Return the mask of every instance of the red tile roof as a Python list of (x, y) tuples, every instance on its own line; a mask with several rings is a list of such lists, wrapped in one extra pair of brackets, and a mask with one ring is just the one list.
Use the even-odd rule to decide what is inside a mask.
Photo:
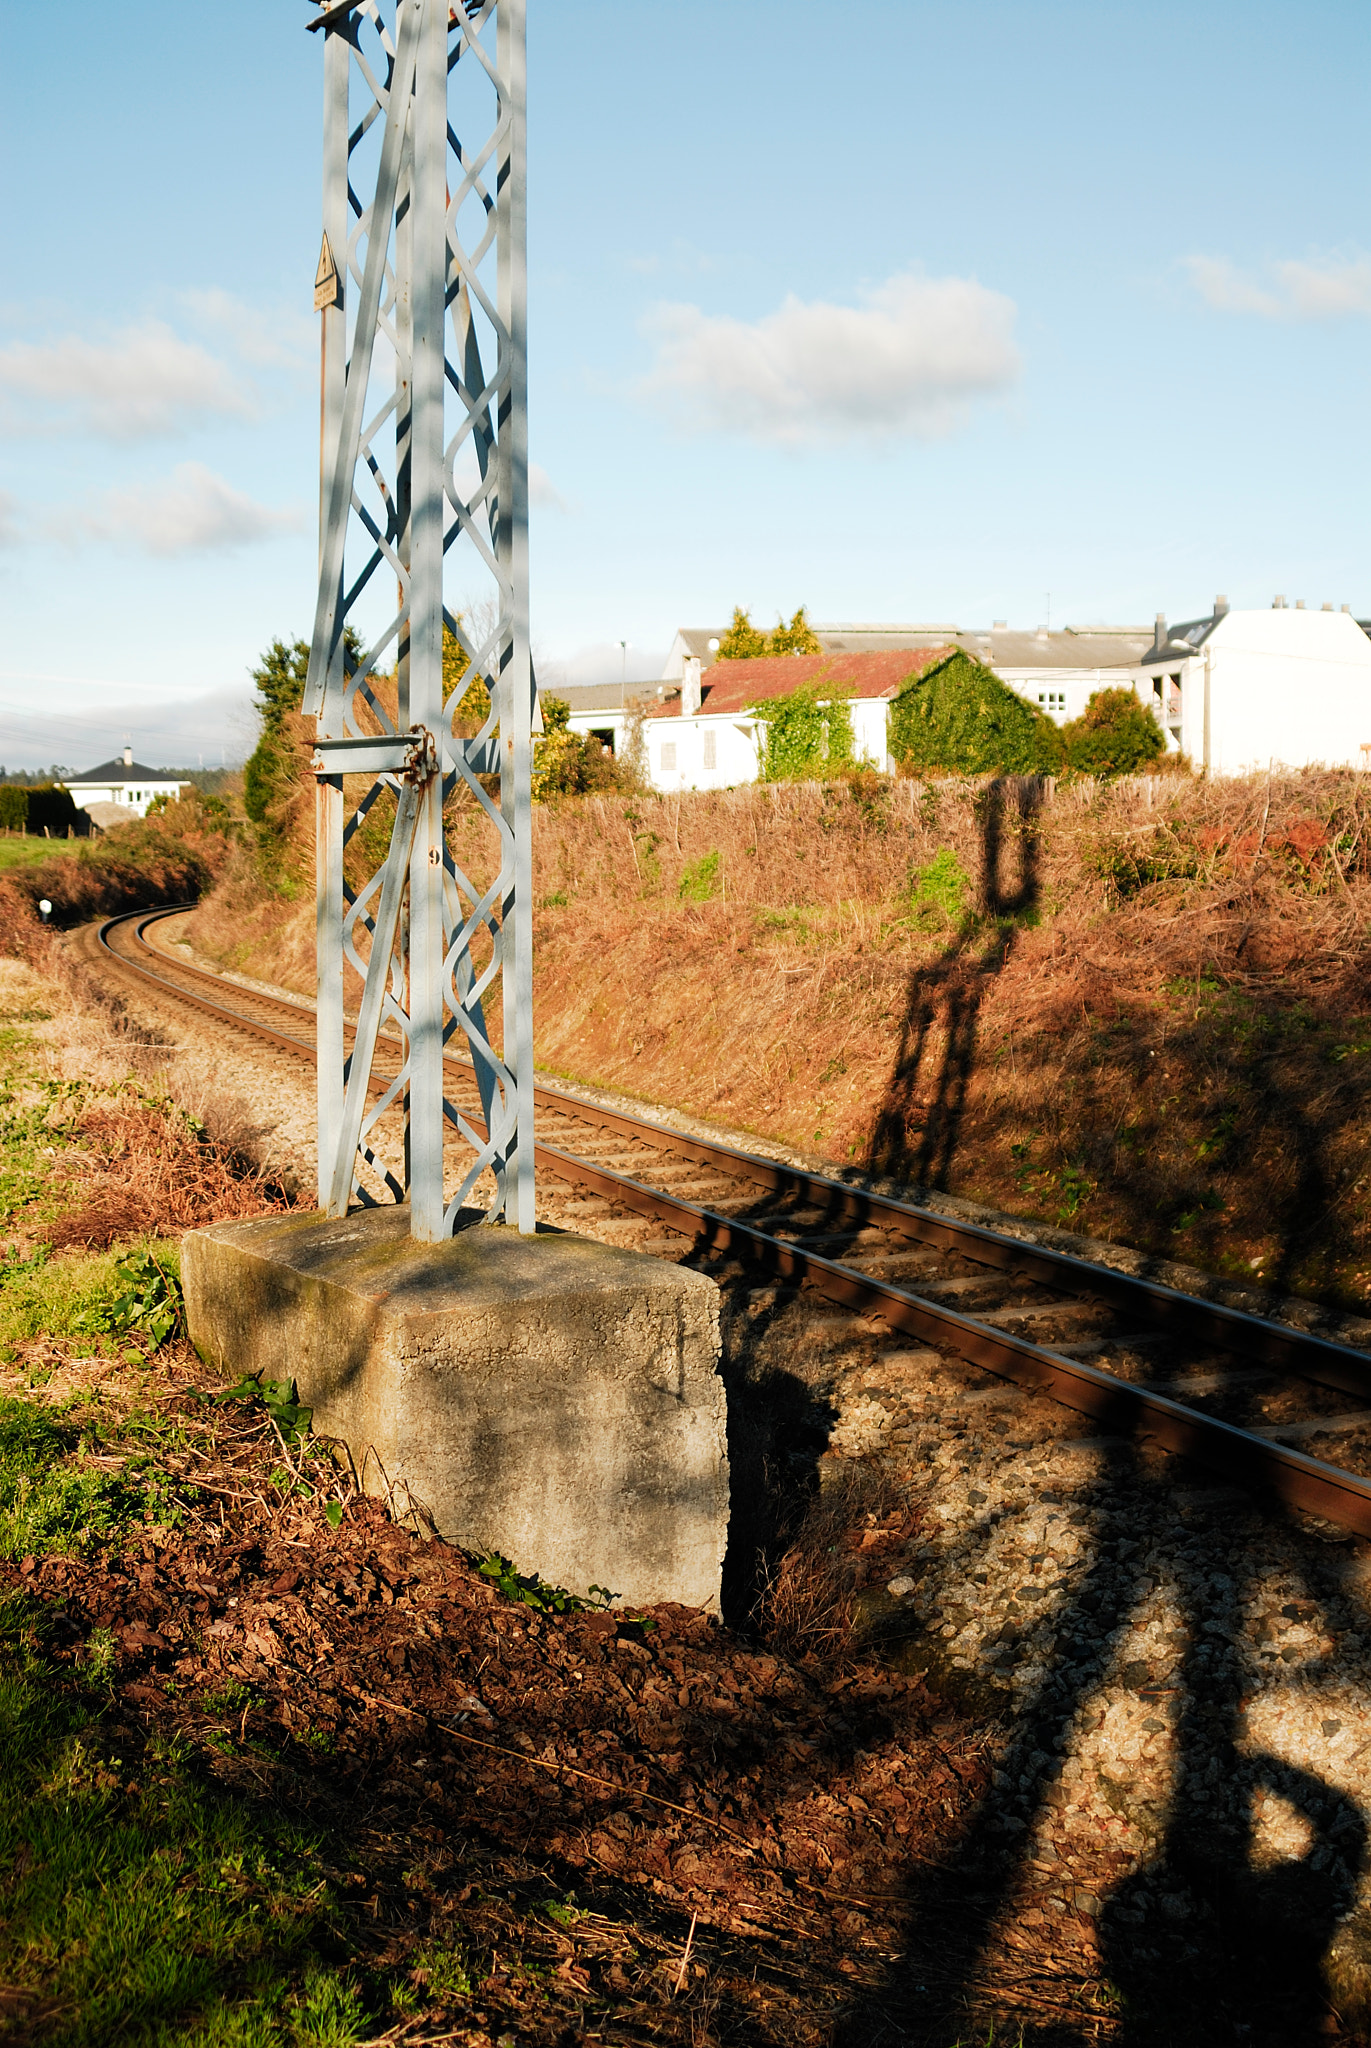
[[(939, 647), (839, 654), (772, 656), (716, 662), (704, 676), (701, 711), (707, 715), (741, 713), (754, 703), (788, 694), (803, 684), (844, 700), (894, 698), (905, 684), (958, 650), (952, 645)], [(680, 716), (680, 696), (647, 710), (648, 717)]]

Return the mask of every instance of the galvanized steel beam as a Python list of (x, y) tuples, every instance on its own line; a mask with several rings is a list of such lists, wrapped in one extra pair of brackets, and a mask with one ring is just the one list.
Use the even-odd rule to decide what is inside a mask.
[[(473, 1202), (525, 1232), (534, 1230), (530, 783), (534, 691), (528, 638), (525, 189), (525, 0), (358, 0), (328, 7), (308, 26), (324, 31), (324, 243), (315, 288), (321, 320), (321, 519), (318, 590), (304, 710), (316, 718), (319, 1194), (329, 1213), (388, 1198), (409, 1200), (413, 1236), (431, 1242), (451, 1233), (458, 1210)], [(474, 1058), (486, 1125), (480, 1130), (443, 1096), (444, 1047), (455, 1037)], [(455, 861), (443, 816), (460, 805), (483, 844), (470, 874)], [(370, 1061), (381, 1036), (404, 1057), (377, 1100)], [(491, 706), (475, 735), (455, 729), (483, 684)], [(467, 657), (464, 674), (444, 685), (444, 627)], [(392, 820), (384, 860), (364, 854), (384, 819)], [(346, 1011), (361, 1004), (362, 1020), (346, 1053)]]

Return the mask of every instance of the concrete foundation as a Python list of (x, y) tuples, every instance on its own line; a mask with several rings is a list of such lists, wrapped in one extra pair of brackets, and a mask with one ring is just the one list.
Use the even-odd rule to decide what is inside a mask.
[(182, 1239), (182, 1274), (190, 1336), (201, 1356), (231, 1379), (245, 1373), (294, 1379), (319, 1433), (343, 1440), (369, 1492), (404, 1482), (446, 1539), (471, 1550), (492, 1549), (574, 1593), (605, 1585), (634, 1605), (667, 1599), (718, 1612), (729, 1498), (717, 1287), (702, 1275), (644, 1255), (553, 1231), (526, 1238), (503, 1226), (475, 1225), (439, 1246), (412, 1242), (407, 1209), (383, 1208), (335, 1220), (295, 1214), (213, 1226)]

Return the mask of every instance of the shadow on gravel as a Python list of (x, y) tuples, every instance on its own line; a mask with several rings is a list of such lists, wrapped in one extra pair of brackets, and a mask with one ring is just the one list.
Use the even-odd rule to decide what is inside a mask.
[[(1015, 1716), (996, 1791), (986, 1797), (951, 1856), (910, 1878), (911, 1923), (906, 1951), (877, 1992), (856, 2003), (833, 2036), (833, 2048), (875, 2048), (880, 2041), (950, 2048), (990, 2011), (1012, 2016), (1034, 2048), (1072, 2048), (1098, 2039), (1122, 2048), (1313, 2048), (1332, 2039), (1366, 2041), (1365, 2016), (1335, 2020), (1322, 1970), (1332, 1937), (1352, 1906), (1367, 1847), (1364, 1817), (1334, 1787), (1277, 1759), (1238, 1748), (1245, 1673), (1240, 1644), (1250, 1586), (1215, 1579), (1221, 1537), (1178, 1525), (1161, 1562), (1154, 1547), (1145, 1566), (1167, 1570), (1183, 1611), (1186, 1643), (1173, 1670), (1144, 1675), (1116, 1668), (1119, 1643), (1143, 1591), (1118, 1563), (1116, 1545), (1176, 1517), (1173, 1501), (1123, 1448), (1091, 1491), (1075, 1497), (1092, 1517), (1093, 1559), (1054, 1620), (1045, 1676)], [(1066, 1946), (1048, 1940), (1030, 1956), (1008, 1945), (1029, 1891), (1043, 1892), (1043, 1868), (1032, 1869), (1052, 1809), (1065, 1801), (1060, 1767), (1080, 1732), (1091, 1725), (1091, 1698), (1106, 1682), (1175, 1697), (1171, 1792), (1152, 1856), (1099, 1900), (1097, 1967), (1070, 1942), (1075, 1895), (1069, 1871), (1057, 1878)], [(1305, 1817), (1312, 1836), (1305, 1855), (1263, 1864), (1256, 1845), (1252, 1801), (1259, 1790), (1277, 1794)], [(1099, 1994), (1080, 1998), (1077, 1987), (1093, 1978)]]

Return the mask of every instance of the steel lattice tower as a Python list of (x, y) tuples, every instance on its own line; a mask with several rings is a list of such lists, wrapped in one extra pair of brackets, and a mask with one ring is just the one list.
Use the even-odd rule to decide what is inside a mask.
[[(528, 625), (525, 194), (525, 0), (343, 0), (311, 23), (324, 37), (324, 239), (315, 294), (322, 320), (320, 573), (304, 711), (316, 716), (319, 1192), (322, 1208), (341, 1216), (353, 1201), (410, 1200), (413, 1237), (441, 1240), (488, 1168), (496, 1187), (487, 1215), (534, 1230), (530, 798), (530, 736), (536, 713)], [(476, 808), (487, 845), (478, 876), (457, 866), (444, 833), (444, 803)], [(484, 1132), (444, 1094), (444, 1049), (470, 1056), (484, 1112)], [(403, 1158), (384, 1156), (382, 1133), (403, 1117)], [(388, 850), (379, 865), (363, 851), (389, 818)], [(461, 1163), (444, 1189), (444, 1135)], [(369, 1093), (374, 1061), (383, 1086)]]

